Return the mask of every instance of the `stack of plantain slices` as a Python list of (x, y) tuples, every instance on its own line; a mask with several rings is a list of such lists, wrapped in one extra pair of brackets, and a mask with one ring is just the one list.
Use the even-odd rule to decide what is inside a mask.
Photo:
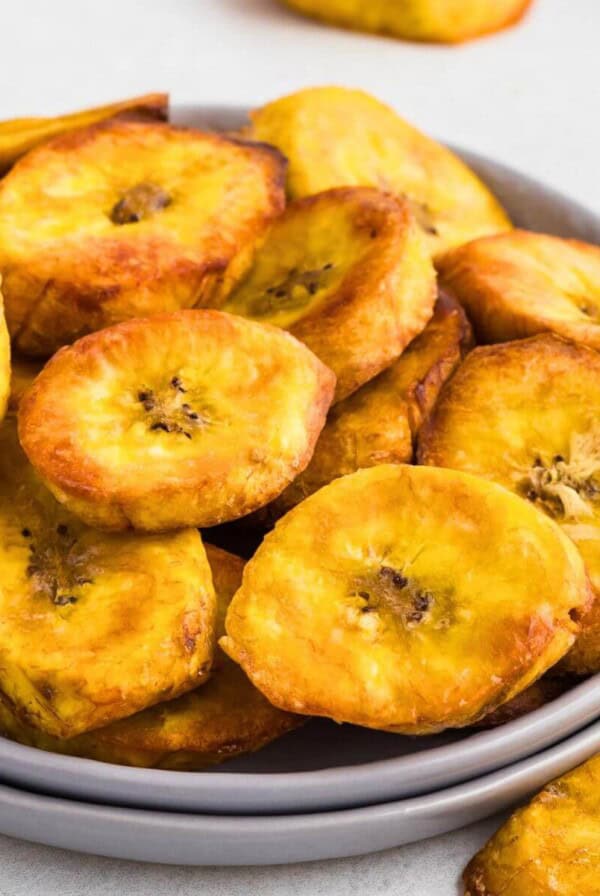
[[(222, 135), (169, 125), (166, 97), (150, 96), (57, 119), (25, 119), (0, 126), (0, 268), (6, 313), (0, 319), (0, 558), (0, 728), (8, 737), (41, 749), (133, 766), (194, 770), (263, 746), (314, 716), (409, 735), (501, 725), (552, 701), (580, 677), (600, 670), (600, 390), (600, 248), (516, 230), (489, 189), (461, 161), (377, 100), (359, 91), (330, 87), (304, 90), (256, 109), (242, 135)], [(475, 865), (468, 882), (471, 893), (493, 893), (497, 882)]]

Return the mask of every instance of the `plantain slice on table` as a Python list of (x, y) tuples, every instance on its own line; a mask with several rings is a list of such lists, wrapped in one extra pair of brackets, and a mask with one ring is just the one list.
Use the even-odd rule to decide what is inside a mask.
[(335, 376), (306, 347), (283, 330), (214, 310), (187, 310), (130, 321), (88, 335), (57, 353), (46, 365), (22, 400), (19, 409), (19, 434), (26, 453), (57, 499), (90, 525), (115, 530), (163, 531), (184, 526), (212, 526), (252, 512), (272, 500), (308, 464), (326, 417), (335, 386)]
[[(434, 412), (420, 434), (418, 456), (421, 463), (453, 468), (494, 481), (530, 502), (535, 508), (558, 523), (580, 550), (596, 594), (600, 593), (600, 354), (549, 333), (528, 339), (474, 349), (443, 390)], [(582, 631), (574, 647), (561, 664), (561, 669), (580, 674), (600, 671), (600, 601), (596, 600), (583, 624)]]
[(600, 865), (600, 755), (596, 755), (579, 767), (550, 783), (525, 807), (517, 810), (471, 861), (464, 872), (465, 896), (577, 896), (595, 896), (598, 892), (598, 869)]
[(479, 341), (491, 343), (507, 341), (550, 331), (596, 349), (600, 349), (600, 247), (579, 241), (563, 239), (547, 235), (516, 230), (509, 233), (474, 241), (447, 253), (438, 263), (442, 285), (463, 304), (472, 322)]
[(82, 335), (129, 318), (196, 306), (218, 306), (250, 262), (256, 244), (271, 220), (283, 210), (284, 161), (275, 149), (165, 124), (114, 120), (59, 136), (24, 156), (0, 183), (0, 257), (8, 327), (16, 350), (27, 355), (46, 357)]
[(519, 21), (531, 4), (533, 0), (283, 0), (284, 4), (301, 13), (335, 25), (361, 31), (372, 32), (414, 41), (456, 43), (472, 39), (505, 28)]
[[(50, 736), (23, 722), (0, 697), (0, 732), (21, 743), (49, 751), (125, 765), (181, 770), (196, 770), (260, 748), (301, 724), (304, 718), (276, 709), (252, 686), (242, 670), (219, 650), (210, 680), (198, 688), (174, 700), (158, 705), (94, 731), (65, 740)], [(223, 633), (225, 616), (230, 600), (241, 583), (244, 562), (240, 558), (210, 545), (205, 545), (217, 598), (217, 634)]]
[(576, 548), (555, 523), (516, 496), (493, 483), (455, 471), (403, 465), (380, 465), (337, 479), (300, 504), (281, 519), (246, 566), (242, 585), (229, 607), (222, 646), (275, 707), (405, 734), (420, 734), (473, 724), (524, 690), (570, 649), (579, 630), (578, 618), (589, 606), (591, 595), (585, 569)]
[(58, 504), (37, 478), (18, 445), (14, 418), (7, 418), (0, 430), (0, 694), (20, 720), (53, 736), (71, 737), (192, 689), (208, 677), (212, 663), (215, 629), (216, 603), (208, 562), (199, 534), (193, 528), (155, 537), (134, 534), (106, 535), (87, 527)]
[(368, 187), (346, 187), (327, 191), (292, 203), (272, 226), (249, 271), (226, 302), (224, 310), (285, 328), (311, 348), (337, 376), (336, 401), (345, 398), (391, 363), (431, 318), (436, 290), (435, 274), (423, 239), (407, 203)]
[(436, 303), (433, 316), (423, 331), (390, 367), (351, 396), (337, 404), (330, 412), (310, 462), (307, 467), (268, 508), (268, 517), (276, 518), (334, 479), (363, 468), (385, 463), (410, 463), (413, 458), (413, 446), (421, 426), (433, 409), (444, 382), (450, 377), (472, 345), (471, 328), (461, 307), (457, 302), (441, 294)]
[(253, 138), (276, 146), (289, 160), (287, 187), (290, 198), (295, 199), (338, 186), (366, 185), (401, 196), (409, 203), (434, 255), (471, 239), (511, 228), (508, 217), (490, 191), (468, 167), (448, 149), (423, 134), (401, 118), (390, 108), (364, 92), (340, 87), (314, 87), (280, 98), (253, 112), (248, 132)]

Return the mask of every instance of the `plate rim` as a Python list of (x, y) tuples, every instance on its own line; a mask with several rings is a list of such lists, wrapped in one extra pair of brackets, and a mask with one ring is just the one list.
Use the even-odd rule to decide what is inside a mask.
[(0, 833), (49, 846), (129, 860), (174, 864), (227, 866), (279, 864), (363, 855), (438, 835), (485, 818), (516, 803), (600, 751), (600, 719), (592, 725), (534, 756), (476, 779), (416, 797), (337, 811), (283, 815), (217, 816), (204, 813), (182, 813), (109, 806), (43, 795), (0, 784)]
[[(600, 716), (600, 672), (543, 707), (494, 729), (471, 734), (469, 753), (465, 757), (465, 742), (461, 741), (397, 757), (308, 771), (284, 772), (245, 772), (227, 771), (193, 772), (131, 767), (49, 752), (19, 744), (0, 735), (0, 764), (2, 779), (58, 796), (106, 801), (111, 805), (159, 810), (209, 812), (221, 815), (250, 814), (259, 811), (287, 814), (291, 811), (314, 812), (320, 808), (341, 811), (347, 807), (372, 805), (396, 798), (411, 798), (434, 788), (455, 786), (536, 755), (591, 723)], [(429, 774), (431, 783), (405, 793), (398, 789), (398, 779), (411, 779), (425, 761), (433, 767), (435, 774)], [(585, 711), (575, 725), (559, 721), (567, 705), (574, 703)], [(339, 795), (338, 799), (323, 799), (324, 784)], [(465, 761), (477, 765), (472, 773), (464, 773)], [(354, 795), (347, 799), (345, 793), (351, 779)], [(507, 758), (497, 758), (508, 745), (512, 749)], [(547, 727), (553, 731), (551, 740), (542, 735)], [(127, 797), (127, 788), (133, 786), (136, 796)], [(296, 790), (300, 790), (303, 800), (292, 799)], [(56, 786), (48, 786), (48, 780), (56, 777)], [(256, 788), (267, 791), (264, 795), (255, 793)], [(542, 719), (543, 731), (535, 734)], [(178, 808), (173, 810), (169, 803), (178, 803)]]

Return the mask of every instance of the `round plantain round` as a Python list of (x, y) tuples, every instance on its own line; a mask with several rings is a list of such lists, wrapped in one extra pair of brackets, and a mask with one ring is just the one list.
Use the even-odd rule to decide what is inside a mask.
[(598, 892), (598, 875), (600, 831), (600, 754), (579, 767), (547, 785), (527, 806), (516, 811), (506, 823), (471, 861), (464, 872), (465, 896), (582, 896), (592, 896)]
[(408, 40), (429, 42), (456, 43), (475, 38), (507, 27), (519, 21), (531, 4), (533, 0), (283, 0), (284, 4), (299, 12), (332, 24), (356, 30), (378, 33)]
[(567, 652), (579, 631), (578, 616), (589, 606), (591, 595), (583, 564), (573, 544), (556, 525), (525, 502), (495, 484), (454, 471), (402, 465), (380, 465), (337, 480), (310, 497), (280, 520), (245, 568), (242, 586), (230, 604), (222, 646), (273, 704), (287, 710), (407, 734), (419, 734), (472, 724), (523, 690)]
[(442, 285), (465, 306), (480, 342), (503, 342), (549, 331), (600, 350), (600, 247), (573, 240), (516, 230), (509, 233), (477, 240), (450, 252), (438, 262)]
[[(260, 748), (301, 724), (305, 719), (274, 708), (249, 681), (240, 668), (219, 651), (210, 680), (201, 687), (182, 696), (96, 730), (67, 740), (49, 736), (24, 723), (0, 697), (0, 731), (10, 738), (26, 745), (49, 751), (125, 765), (180, 770), (196, 770)], [(206, 553), (210, 565), (217, 598), (217, 633), (223, 633), (225, 615), (231, 598), (241, 583), (244, 560), (206, 544)]]
[(253, 113), (249, 135), (280, 148), (289, 161), (287, 188), (290, 197), (296, 199), (338, 186), (366, 185), (398, 195), (409, 203), (434, 255), (472, 239), (510, 228), (510, 223), (504, 211), (488, 189), (465, 164), (446, 148), (421, 133), (401, 118), (389, 107), (362, 91), (338, 87), (318, 87), (305, 89), (274, 101)]
[[(600, 593), (600, 354), (548, 333), (530, 339), (475, 349), (443, 390), (434, 412), (420, 434), (418, 456), (421, 463), (461, 470), (494, 481), (519, 495), (559, 524), (581, 551), (596, 595)], [(577, 644), (561, 664), (562, 669), (581, 674), (600, 671), (600, 601), (596, 600), (584, 622)]]
[(18, 445), (14, 420), (11, 416), (0, 427), (0, 564), (3, 572), (0, 588), (0, 691), (5, 702), (26, 723), (57, 737), (71, 737), (192, 689), (208, 677), (212, 661), (215, 630), (216, 604), (208, 562), (197, 530), (189, 529), (163, 536), (105, 535), (86, 527), (59, 505), (37, 478)]
[(87, 336), (54, 355), (21, 401), (18, 431), (26, 453), (57, 499), (90, 525), (116, 530), (162, 531), (185, 526), (211, 526), (249, 513), (272, 500), (308, 463), (325, 420), (335, 386), (335, 376), (303, 345), (282, 330), (214, 310), (187, 310), (130, 321)]
[(323, 486), (337, 478), (360, 469), (387, 463), (410, 463), (413, 459), (413, 446), (422, 423), (429, 416), (444, 383), (453, 373), (472, 344), (472, 333), (464, 312), (458, 303), (444, 295), (439, 295), (433, 317), (424, 330), (390, 367), (347, 399), (339, 403), (331, 410), (308, 466), (267, 509), (267, 519), (275, 519)]
[(336, 188), (292, 203), (273, 225), (256, 256), (253, 267), (226, 302), (224, 310), (287, 329), (310, 348), (337, 375), (336, 400), (343, 399), (390, 364), (431, 318), (436, 290), (435, 273), (422, 236), (407, 203), (368, 187)]
[(282, 211), (285, 164), (277, 150), (158, 123), (114, 121), (65, 134), (26, 154), (0, 183), (0, 269), (3, 273), (8, 326), (16, 349), (25, 354), (45, 357), (84, 334), (132, 317), (196, 306), (218, 306), (251, 259), (254, 246), (272, 218)]

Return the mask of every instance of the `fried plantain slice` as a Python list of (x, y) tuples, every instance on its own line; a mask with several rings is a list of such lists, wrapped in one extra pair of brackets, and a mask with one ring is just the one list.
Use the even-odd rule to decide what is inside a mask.
[(384, 463), (410, 463), (413, 458), (413, 447), (418, 431), (434, 406), (441, 388), (473, 343), (470, 326), (460, 305), (445, 295), (439, 295), (432, 320), (395, 363), (353, 395), (336, 405), (331, 411), (308, 466), (269, 507), (269, 518), (276, 518), (332, 480), (360, 469)]
[[(7, 736), (21, 743), (50, 751), (126, 765), (182, 770), (194, 770), (258, 749), (301, 724), (305, 719), (274, 708), (249, 681), (240, 668), (219, 650), (215, 668), (209, 681), (201, 687), (167, 703), (161, 704), (92, 732), (67, 740), (55, 738), (38, 731), (20, 720), (0, 698), (0, 729)], [(217, 596), (217, 632), (222, 634), (228, 604), (241, 582), (244, 563), (239, 557), (206, 544), (206, 551)]]
[[(2, 293), (0, 290), (0, 421), (2, 420), (6, 412), (9, 401), (9, 397), (11, 389), (11, 350), (9, 336), (4, 311), (4, 305)], [(0, 287), (2, 281), (0, 276)]]
[(573, 544), (552, 521), (506, 490), (484, 480), (453, 471), (403, 465), (379, 465), (336, 480), (290, 511), (267, 537), (245, 569), (243, 583), (230, 605), (221, 645), (272, 703), (283, 709), (408, 734), (426, 733), (471, 724), (526, 688), (569, 649), (579, 629), (576, 617), (589, 604), (590, 594), (583, 564)]
[(311, 348), (337, 376), (336, 401), (347, 396), (390, 364), (431, 318), (436, 289), (435, 274), (424, 242), (407, 203), (370, 188), (348, 187), (330, 190), (292, 203), (273, 225), (255, 259), (254, 266), (226, 302), (224, 310), (285, 328)]
[[(453, 468), (490, 479), (520, 495), (561, 525), (563, 531), (575, 541), (584, 559), (596, 594), (600, 591), (600, 356), (594, 351), (549, 333), (524, 340), (475, 349), (442, 391), (437, 407), (420, 434), (418, 456), (420, 463)], [(596, 601), (586, 619), (575, 647), (563, 662), (563, 668), (582, 674), (600, 670), (600, 601)]]
[(39, 359), (31, 359), (13, 353), (10, 362), (10, 390), (8, 400), (8, 409), (11, 411), (16, 411), (23, 396), (43, 367), (43, 361)]
[(194, 688), (208, 676), (213, 656), (216, 604), (208, 562), (198, 533), (192, 528), (165, 536), (105, 535), (86, 527), (60, 506), (38, 480), (18, 445), (14, 418), (8, 418), (0, 430), (0, 563), (2, 570), (0, 590), (0, 691), (22, 720), (50, 734), (68, 738)]
[(439, 262), (442, 284), (465, 306), (480, 342), (502, 342), (550, 331), (600, 350), (600, 247), (574, 240), (568, 240), (542, 234), (516, 230), (509, 233), (474, 241), (450, 252)]
[(533, 0), (390, 0), (312, 0), (283, 0), (284, 4), (299, 12), (332, 24), (356, 30), (378, 33), (403, 39), (428, 42), (457, 43), (505, 28), (519, 21), (531, 4)]
[(168, 116), (169, 97), (165, 93), (153, 93), (61, 116), (13, 119), (0, 122), (0, 174), (4, 174), (18, 159), (30, 150), (56, 136), (80, 128), (92, 125), (100, 121), (117, 117), (138, 120), (165, 120)]
[(510, 228), (510, 223), (504, 211), (488, 189), (465, 164), (447, 149), (424, 135), (402, 119), (390, 108), (362, 91), (338, 87), (307, 88), (274, 101), (253, 113), (250, 134), (255, 138), (278, 147), (289, 160), (287, 188), (291, 198), (304, 197), (336, 186), (367, 185), (399, 195), (409, 202), (434, 254), (474, 238)]
[(600, 755), (596, 755), (581, 766), (550, 783), (525, 807), (517, 810), (471, 861), (464, 872), (465, 896), (595, 896), (598, 892), (598, 869), (600, 865)]
[(45, 357), (84, 334), (129, 318), (189, 307), (219, 304), (250, 261), (254, 246), (272, 218), (283, 209), (284, 162), (275, 149), (166, 125), (116, 120), (65, 134), (28, 153), (0, 183), (0, 268), (3, 272), (8, 325), (15, 347), (24, 354)]
[(473, 726), (482, 729), (491, 729), (520, 718), (542, 707), (556, 699), (571, 689), (578, 679), (574, 680), (568, 676), (555, 676), (545, 675), (512, 699), (481, 719)]
[(335, 376), (303, 345), (282, 330), (214, 310), (187, 310), (129, 321), (94, 333), (61, 350), (50, 360), (22, 400), (19, 411), (19, 434), (26, 453), (58, 500), (89, 524), (114, 530), (133, 529), (159, 531), (190, 525), (211, 526), (246, 514), (271, 501), (308, 464), (334, 393)]

